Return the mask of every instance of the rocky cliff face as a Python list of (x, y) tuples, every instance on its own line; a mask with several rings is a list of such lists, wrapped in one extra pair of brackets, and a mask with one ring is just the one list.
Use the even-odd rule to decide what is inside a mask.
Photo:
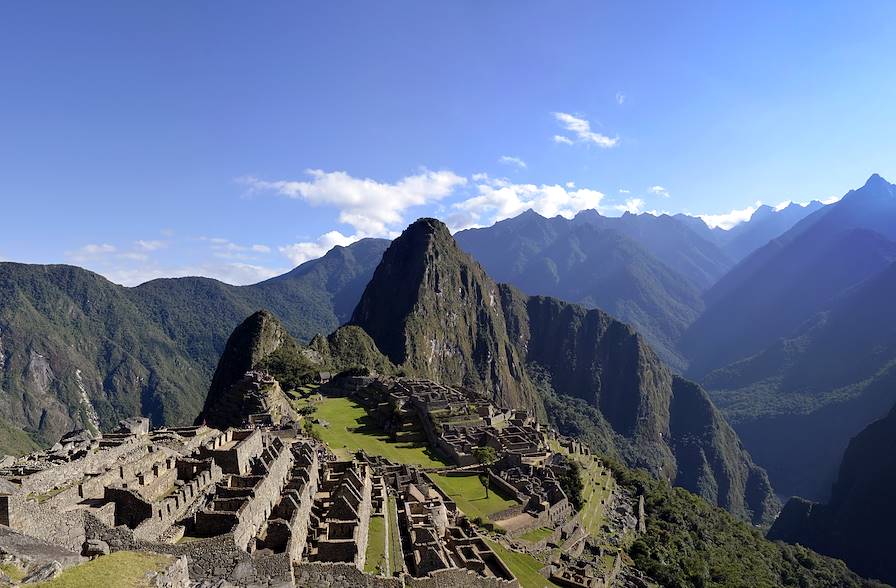
[(672, 480), (747, 519), (763, 523), (773, 518), (777, 504), (763, 470), (755, 466), (736, 436), (699, 386), (674, 376), (634, 330), (599, 310), (589, 310), (548, 297), (528, 297), (509, 286), (495, 284), (469, 256), (459, 250), (442, 222), (424, 218), (410, 226), (385, 253), (354, 314), (352, 321), (369, 333), (378, 346), (393, 362), (414, 373), (456, 385), (467, 385), (490, 393), (500, 404), (543, 412), (542, 398), (530, 373), (534, 368), (545, 371), (551, 386), (561, 399), (582, 399), (597, 410), (586, 411), (601, 435), (629, 464), (646, 467), (659, 477)]

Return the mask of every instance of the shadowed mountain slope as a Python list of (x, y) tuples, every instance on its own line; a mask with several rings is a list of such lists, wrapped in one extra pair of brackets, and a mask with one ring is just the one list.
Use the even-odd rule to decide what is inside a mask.
[(769, 532), (769, 538), (805, 545), (821, 553), (842, 559), (858, 573), (892, 583), (896, 582), (896, 563), (892, 556), (896, 543), (891, 531), (896, 523), (896, 506), (893, 502), (891, 489), (896, 485), (896, 409), (884, 418), (871, 424), (851, 440), (843, 458), (837, 481), (833, 486), (828, 504), (818, 504), (795, 498), (790, 500)]
[(783, 235), (750, 255), (705, 294), (707, 309), (682, 337), (681, 350), (690, 360), (689, 373), (700, 378), (710, 371), (756, 354), (780, 338), (789, 336), (814, 315), (829, 308), (852, 288), (886, 268), (896, 259), (896, 187), (874, 174), (862, 188), (850, 192), (838, 203), (820, 209), (804, 219)]
[[(684, 366), (684, 360), (675, 350), (676, 341), (704, 308), (699, 289), (704, 282), (718, 278), (726, 264), (712, 245), (694, 237), (690, 231), (669, 217), (643, 219), (632, 214), (617, 220), (603, 217), (592, 211), (581, 213), (572, 221), (559, 217), (548, 219), (530, 211), (518, 217), (497, 223), (493, 227), (459, 232), (455, 237), (462, 248), (472, 254), (496, 280), (513, 284), (528, 294), (554, 296), (593, 308), (602, 308), (639, 329), (668, 363), (679, 368)], [(687, 277), (654, 256), (655, 251), (665, 253), (664, 257), (695, 276)], [(697, 242), (686, 254), (675, 247)]]

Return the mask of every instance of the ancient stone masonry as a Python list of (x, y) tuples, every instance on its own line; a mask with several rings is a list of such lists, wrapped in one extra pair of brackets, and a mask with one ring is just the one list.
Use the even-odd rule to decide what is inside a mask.
[(352, 563), (360, 569), (364, 567), (372, 502), (371, 498), (373, 489), (372, 470), (368, 464), (356, 461), (348, 462), (328, 462), (323, 469), (312, 515), (311, 532), (308, 555), (309, 561)]
[[(51, 449), (0, 463), (0, 545), (22, 545), (36, 553), (43, 553), (61, 567), (114, 551), (133, 550), (173, 555), (178, 563), (171, 578), (211, 585), (222, 580), (237, 586), (275, 586), (411, 588), (518, 588), (517, 579), (480, 533), (484, 528), (495, 531), (491, 537), (515, 548), (517, 537), (532, 527), (548, 528), (538, 547), (545, 550), (559, 550), (563, 557), (542, 559), (542, 575), (560, 584), (586, 588), (604, 587), (611, 577), (606, 567), (592, 563), (613, 554), (590, 552), (589, 536), (559, 482), (573, 458), (592, 460), (585, 447), (542, 427), (524, 411), (504, 410), (468, 391), (418, 379), (351, 376), (351, 390), (339, 377), (326, 384), (360, 401), (380, 424), (406, 441), (427, 442), (456, 464), (439, 474), (478, 476), (495, 492), (519, 504), (484, 521), (471, 522), (426, 470), (359, 453), (347, 461), (338, 461), (325, 445), (299, 434), (300, 427), (277, 423), (270, 412), (252, 413), (239, 428), (220, 430), (203, 425), (150, 430), (147, 418), (128, 419), (108, 434), (72, 431)], [(624, 496), (607, 515), (608, 523), (636, 531), (644, 528), (645, 509), (635, 496)], [(564, 455), (552, 452), (562, 446)]]
[(547, 447), (547, 436), (538, 423), (526, 411), (500, 409), (480, 395), (468, 390), (446, 386), (431, 381), (403, 378), (391, 380), (381, 378), (372, 380), (356, 394), (366, 402), (376, 406), (376, 413), (387, 430), (402, 431), (419, 427), (430, 444), (458, 466), (469, 466), (479, 463), (473, 451), (481, 447), (492, 447), (500, 455), (512, 452), (528, 463), (537, 463), (546, 459), (550, 452)]

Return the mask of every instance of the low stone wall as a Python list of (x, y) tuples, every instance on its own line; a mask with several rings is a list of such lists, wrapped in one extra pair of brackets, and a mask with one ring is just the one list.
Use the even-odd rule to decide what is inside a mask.
[(165, 570), (156, 575), (152, 581), (153, 585), (157, 588), (187, 588), (191, 585), (188, 567), (188, 563), (186, 557), (179, 557)]
[(305, 588), (519, 588), (517, 580), (508, 581), (496, 578), (488, 578), (465, 569), (457, 568), (439, 571), (422, 578), (416, 578), (407, 574), (391, 578), (369, 575), (350, 564), (334, 563), (313, 563), (294, 566), (295, 586)]
[(342, 563), (309, 563), (294, 566), (293, 574), (295, 579), (295, 586), (306, 588), (403, 588), (404, 584), (400, 578), (386, 578), (365, 574), (352, 564)]

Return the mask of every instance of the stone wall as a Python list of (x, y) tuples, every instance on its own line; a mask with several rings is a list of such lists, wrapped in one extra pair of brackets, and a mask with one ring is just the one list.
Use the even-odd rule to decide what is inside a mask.
[(436, 572), (427, 577), (417, 578), (404, 574), (399, 577), (389, 578), (365, 574), (351, 564), (337, 563), (307, 563), (294, 566), (295, 586), (306, 588), (519, 588), (517, 580), (509, 581), (491, 577), (485, 577), (468, 570), (456, 568)]
[(228, 429), (227, 431), (206, 442), (200, 449), (199, 455), (203, 458), (212, 457), (221, 468), (224, 473), (242, 475), (247, 474), (252, 459), (260, 455), (264, 449), (264, 436), (261, 431), (253, 429), (248, 430)]

